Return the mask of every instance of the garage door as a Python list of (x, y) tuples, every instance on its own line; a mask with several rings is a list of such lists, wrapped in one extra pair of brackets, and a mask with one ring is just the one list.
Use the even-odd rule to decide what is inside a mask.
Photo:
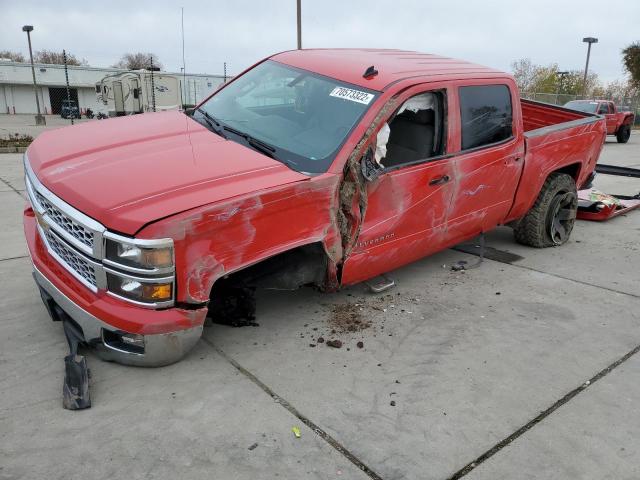
[[(67, 98), (67, 92), (66, 87), (49, 87), (49, 92), (50, 100), (51, 104), (52, 114), (60, 114), (61, 112), (62, 101)], [(76, 102), (76, 105), (78, 105), (78, 94), (77, 89), (73, 88), (69, 88), (69, 94), (70, 98)]]

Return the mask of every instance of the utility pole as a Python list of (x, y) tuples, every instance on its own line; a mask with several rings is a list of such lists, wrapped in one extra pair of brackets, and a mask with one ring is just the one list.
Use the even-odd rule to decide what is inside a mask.
[(156, 104), (155, 91), (154, 72), (153, 59), (151, 55), (150, 57), (150, 76), (151, 84), (152, 96), (151, 94), (152, 100), (152, 106), (153, 112), (156, 112)]
[[(66, 86), (67, 102), (69, 106), (71, 125), (74, 125), (73, 113), (73, 109), (71, 107), (71, 102), (69, 84), (67, 61), (66, 50), (63, 49), (63, 53), (64, 69), (65, 74)], [(79, 104), (78, 106), (78, 112), (79, 110)]]
[[(185, 52), (184, 29), (184, 7), (181, 7), (181, 21), (182, 43), (182, 53), (183, 65), (182, 69), (183, 73), (183, 80), (182, 84), (184, 89), (186, 82), (186, 73), (185, 56)], [(186, 92), (185, 90), (184, 95), (186, 99)], [(183, 95), (181, 90), (181, 99)], [(184, 99), (183, 101), (183, 110), (184, 108)]]
[(301, 24), (301, 0), (297, 0), (297, 49), (302, 49), (302, 37)]
[(583, 98), (586, 98), (587, 80), (589, 64), (590, 57), (591, 45), (598, 42), (598, 39), (594, 37), (585, 37), (582, 42), (588, 43), (588, 47), (583, 83)]
[(35, 118), (36, 125), (46, 125), (45, 117), (41, 113), (39, 102), (36, 80), (34, 64), (32, 52), (32, 48), (30, 36), (30, 32), (33, 31), (33, 26), (29, 25), (22, 26), (23, 31), (27, 33), (29, 50), (33, 81), (35, 98), (36, 102), (37, 114)]

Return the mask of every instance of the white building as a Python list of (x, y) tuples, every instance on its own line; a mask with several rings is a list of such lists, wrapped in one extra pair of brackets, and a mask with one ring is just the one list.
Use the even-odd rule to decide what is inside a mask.
[[(0, 59), (0, 114), (33, 114), (37, 112), (30, 63), (19, 63)], [(111, 68), (98, 68), (86, 66), (68, 66), (69, 85), (71, 98), (77, 101), (82, 112), (89, 108), (96, 112), (105, 110), (104, 104), (98, 102), (96, 94), (96, 84), (108, 75), (125, 72), (126, 70)], [(44, 114), (59, 114), (62, 100), (67, 98), (64, 65), (35, 64), (36, 82), (41, 111)], [(162, 72), (178, 76), (185, 104), (193, 105), (212, 93), (224, 80), (222, 75), (186, 74)]]

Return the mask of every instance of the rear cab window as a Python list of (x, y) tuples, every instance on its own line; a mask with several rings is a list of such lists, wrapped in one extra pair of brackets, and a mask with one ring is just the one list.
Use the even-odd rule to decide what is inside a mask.
[(462, 151), (488, 146), (502, 142), (513, 137), (513, 110), (510, 90), (507, 85), (500, 84), (496, 85), (463, 86), (458, 88), (461, 120), (461, 147)]

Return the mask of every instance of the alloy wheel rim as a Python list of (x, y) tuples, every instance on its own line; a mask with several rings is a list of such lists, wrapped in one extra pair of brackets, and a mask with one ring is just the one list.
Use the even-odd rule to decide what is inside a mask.
[(549, 232), (550, 238), (555, 245), (560, 245), (566, 241), (571, 231), (572, 224), (575, 220), (577, 211), (576, 199), (576, 195), (571, 192), (559, 193), (553, 200), (550, 209)]

